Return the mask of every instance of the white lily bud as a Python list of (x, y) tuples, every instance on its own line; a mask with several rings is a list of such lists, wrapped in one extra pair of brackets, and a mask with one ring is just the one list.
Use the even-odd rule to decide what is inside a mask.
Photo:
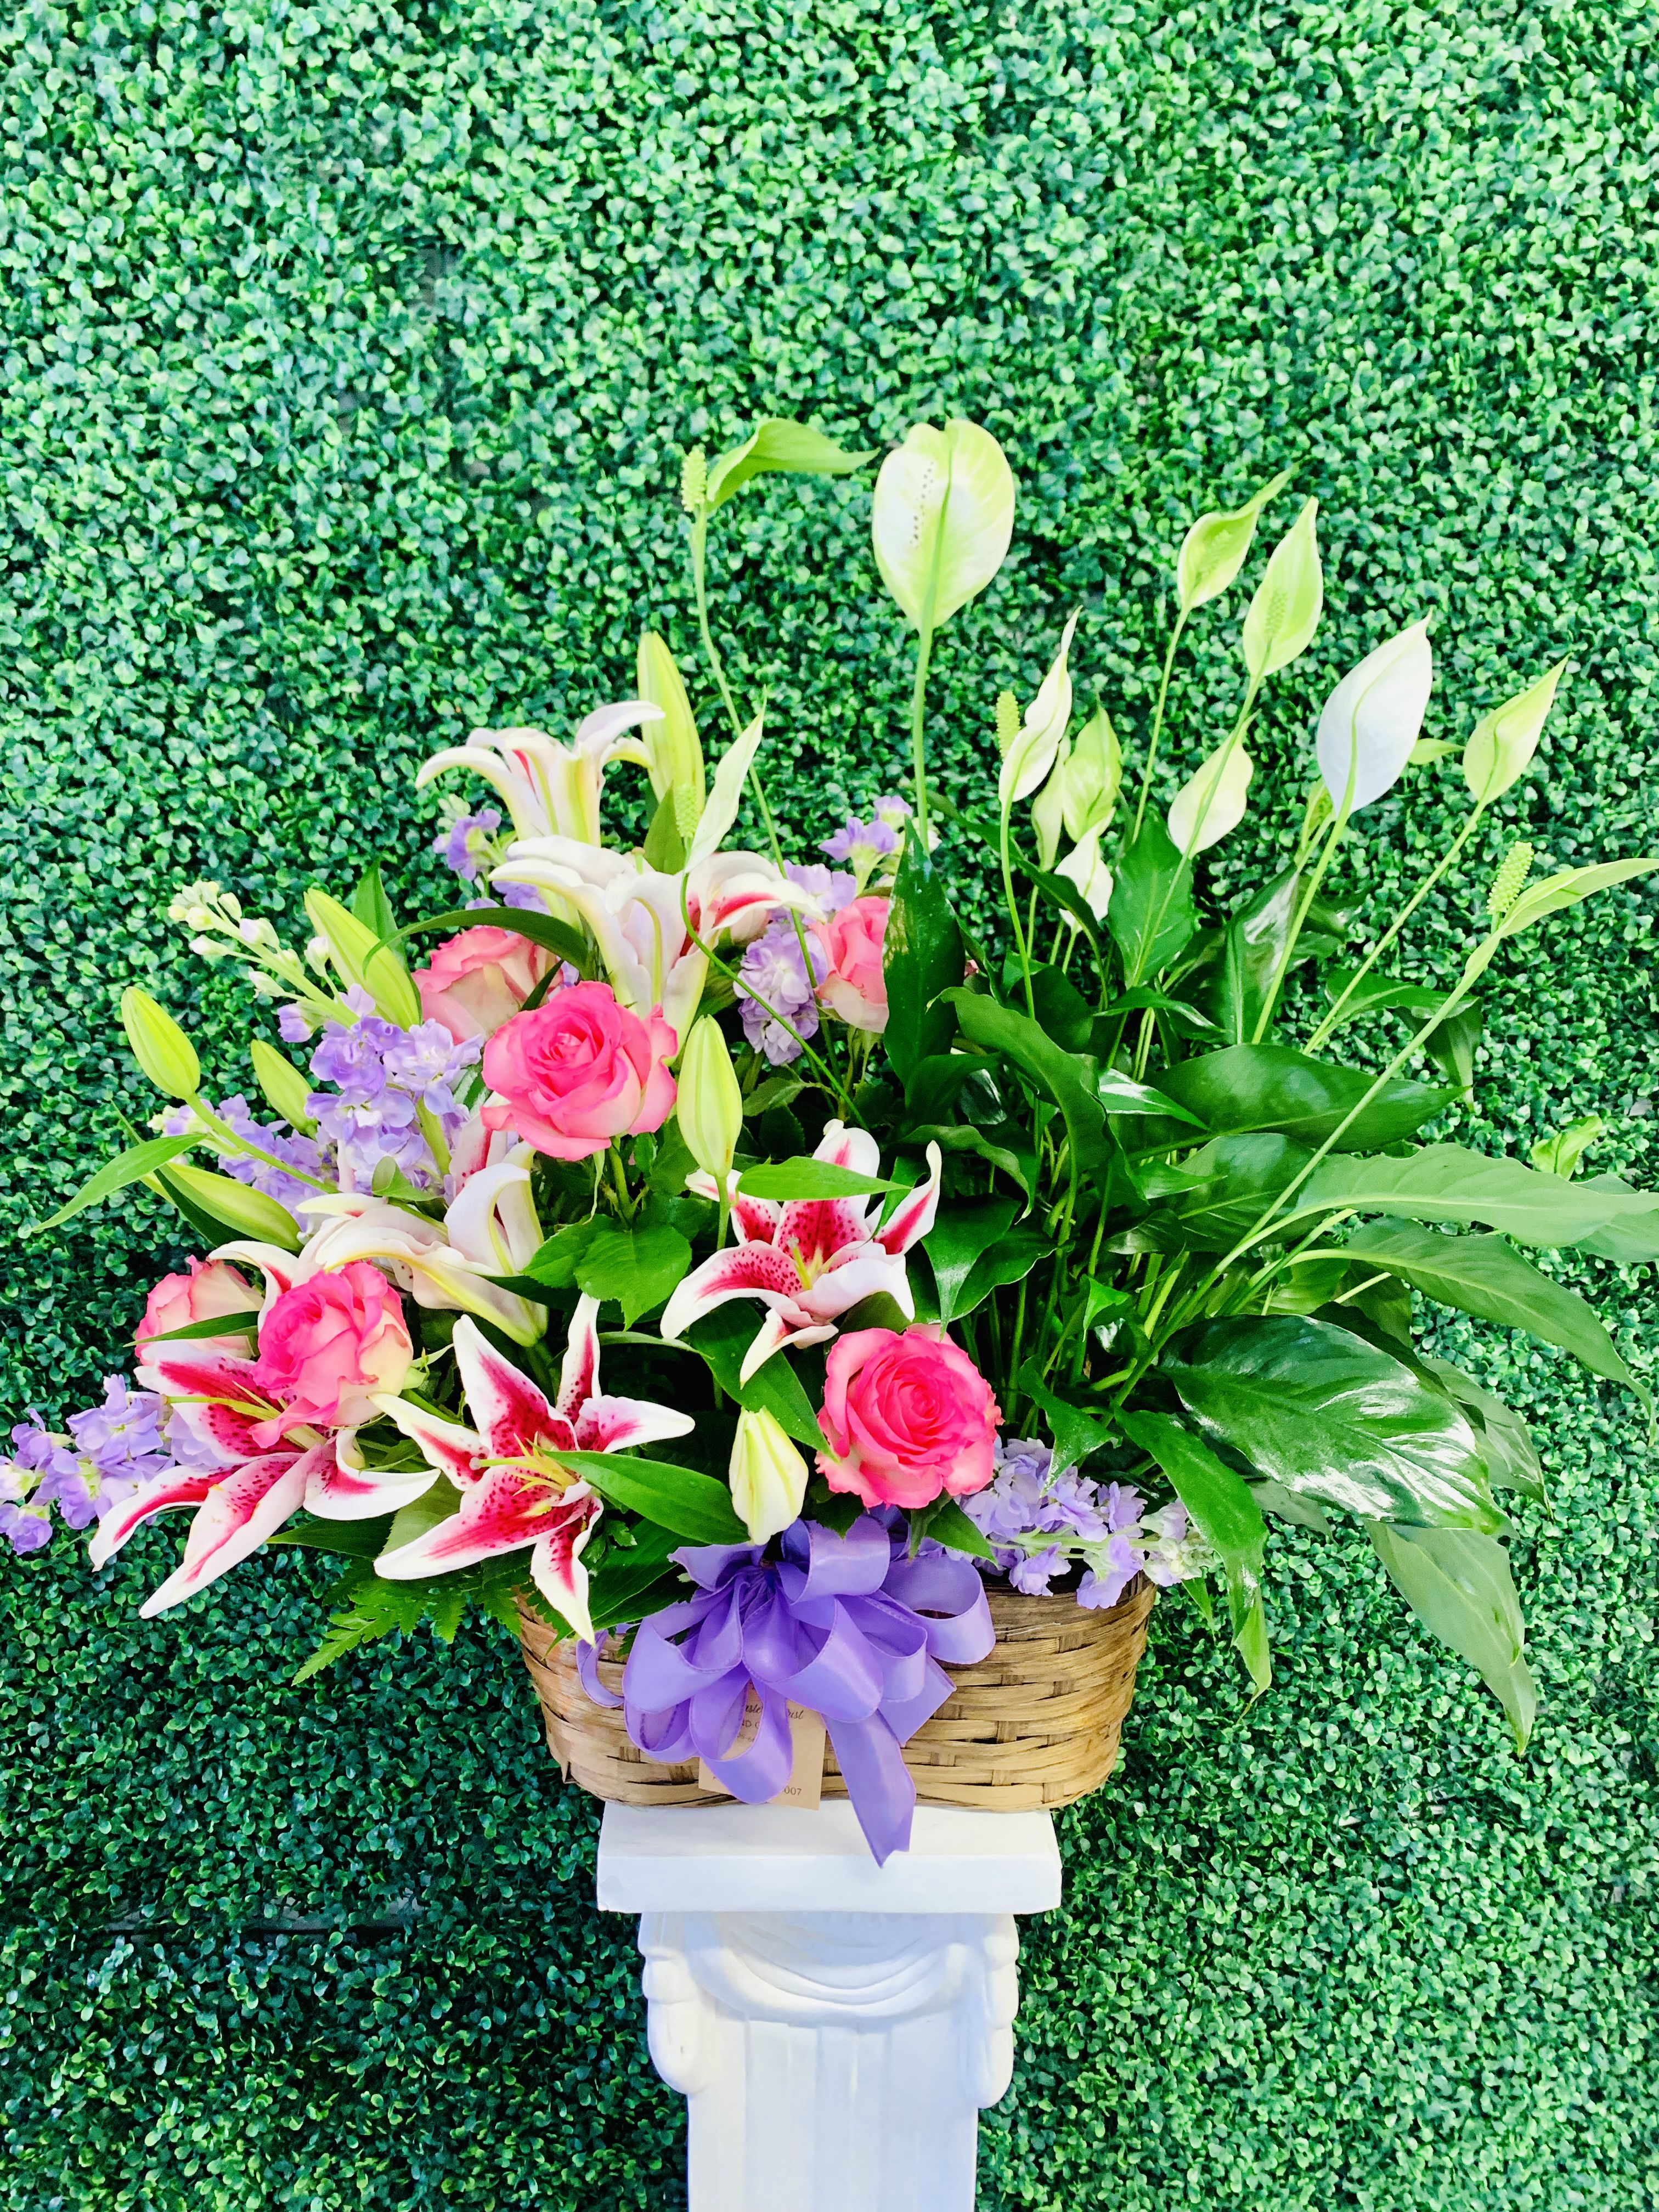
[(1170, 836), (1178, 850), (1186, 854), (1206, 850), (1230, 833), (1243, 817), (1254, 763), (1241, 741), (1222, 757), (1219, 750), (1207, 757), (1172, 801), (1167, 817)]
[(1322, 575), (1316, 541), (1317, 500), (1309, 499), (1291, 529), (1274, 549), (1246, 615), (1243, 633), (1243, 653), (1249, 674), (1258, 681), (1294, 660), (1312, 640), (1322, 606)]
[(763, 1543), (788, 1527), (800, 1516), (809, 1474), (805, 1459), (769, 1409), (744, 1409), (739, 1412), (730, 1463), (729, 1480), (734, 1508), (753, 1542)]
[(1317, 762), (1335, 810), (1357, 811), (1386, 793), (1403, 772), (1418, 738), (1432, 683), (1432, 656), (1425, 619), (1384, 642), (1348, 672), (1332, 691), (1322, 713), (1316, 737)]
[(1050, 775), (1067, 731), (1073, 691), (1067, 665), (1068, 650), (1079, 616), (1074, 612), (1066, 623), (1057, 654), (1024, 719), (1021, 728), (1006, 747), (999, 777), (999, 800), (1005, 811), (1036, 793)]
[(165, 1095), (183, 1100), (200, 1089), (201, 1073), (197, 1054), (179, 1025), (150, 994), (135, 987), (124, 991), (120, 1007), (122, 1021), (133, 1056), (147, 1079)]
[(1462, 769), (1469, 790), (1476, 799), (1489, 803), (1510, 789), (1531, 763), (1558, 686), (1568, 663), (1565, 658), (1528, 690), (1510, 698), (1478, 722), (1464, 751)]
[(694, 1024), (682, 1056), (678, 1080), (677, 1111), (680, 1130), (697, 1164), (714, 1177), (717, 1188), (723, 1189), (742, 1127), (743, 1099), (723, 1033), (712, 1016), (703, 1016)]
[(1237, 510), (1211, 512), (1200, 516), (1188, 532), (1178, 554), (1176, 572), (1178, 599), (1184, 614), (1218, 596), (1233, 582), (1249, 551), (1261, 509), (1289, 483), (1289, 471), (1281, 472)]

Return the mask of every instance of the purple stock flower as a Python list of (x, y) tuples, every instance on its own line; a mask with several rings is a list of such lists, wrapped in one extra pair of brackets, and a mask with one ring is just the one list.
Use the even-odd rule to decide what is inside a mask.
[(898, 831), (879, 817), (866, 823), (850, 816), (841, 830), (820, 843), (820, 848), (831, 861), (851, 861), (860, 872), (868, 873), (878, 860), (897, 851), (901, 840)]
[(1089, 1609), (1109, 1609), (1119, 1603), (1124, 1590), (1139, 1572), (1147, 1570), (1147, 1563), (1125, 1534), (1115, 1534), (1097, 1565), (1091, 1565), (1084, 1575), (1077, 1594), (1077, 1603)]
[(1079, 1564), (1085, 1570), (1075, 1595), (1079, 1603), (1092, 1609), (1118, 1604), (1127, 1586), (1140, 1573), (1164, 1588), (1203, 1571), (1208, 1561), (1190, 1537), (1185, 1509), (1176, 1501), (1147, 1515), (1142, 1494), (1132, 1486), (1094, 1482), (1071, 1468), (1054, 1472), (1052, 1447), (1038, 1439), (1009, 1438), (997, 1443), (995, 1476), (985, 1489), (960, 1501), (964, 1510), (994, 1547), (996, 1570), (1006, 1575), (1012, 1588), (1029, 1595), (1048, 1595), (1053, 1581)]
[(9, 1540), (17, 1555), (27, 1555), (40, 1550), (50, 1541), (52, 1526), (46, 1516), (7, 1501), (0, 1503), (0, 1536)]
[(467, 1109), (456, 1100), (453, 1087), (483, 1051), (481, 1037), (457, 1044), (441, 1023), (426, 1021), (406, 1031), (365, 1010), (352, 1024), (329, 1023), (310, 1063), (313, 1079), (336, 1088), (311, 1093), (307, 1107), (336, 1150), (340, 1188), (348, 1192), (368, 1187), (379, 1161), (390, 1158), (401, 1174), (423, 1188), (437, 1181), (437, 1167), (419, 1119), (423, 1106), (449, 1141), (465, 1121)]
[(475, 881), (491, 856), (488, 848), (495, 833), (500, 829), (501, 818), (497, 810), (485, 809), (477, 814), (464, 815), (434, 841), (433, 849), (458, 876), (469, 882)]
[(132, 1390), (124, 1375), (106, 1377), (104, 1404), (70, 1417), (67, 1426), (84, 1461), (89, 1462), (105, 1485), (136, 1484), (166, 1471), (173, 1463), (173, 1455), (161, 1439), (161, 1423), (166, 1408), (159, 1393)]
[(849, 872), (833, 872), (821, 865), (786, 863), (784, 872), (789, 882), (818, 897), (827, 915), (837, 913), (858, 895), (856, 878)]
[(313, 1025), (297, 1005), (289, 1004), (280, 1006), (277, 1018), (278, 1031), (283, 1041), (291, 1044), (307, 1042), (313, 1033)]
[[(294, 1213), (302, 1200), (317, 1194), (317, 1183), (305, 1178), (317, 1178), (325, 1184), (330, 1181), (331, 1163), (327, 1149), (312, 1137), (291, 1131), (286, 1122), (259, 1123), (244, 1095), (237, 1094), (222, 1102), (214, 1111), (236, 1134), (283, 1164), (274, 1165), (268, 1160), (220, 1154), (220, 1166), (228, 1176), (267, 1194)], [(171, 1109), (161, 1123), (164, 1134), (182, 1134), (197, 1126), (191, 1109), (182, 1105)]]
[[(815, 987), (828, 966), (810, 931), (799, 929), (793, 916), (784, 914), (745, 948), (736, 987), (745, 1036), (751, 1047), (762, 1052), (772, 1066), (785, 1066), (799, 1057), (801, 1047), (781, 1024), (786, 1021), (803, 1038), (811, 1038), (819, 1027)], [(803, 938), (813, 965), (810, 975), (802, 948)]]

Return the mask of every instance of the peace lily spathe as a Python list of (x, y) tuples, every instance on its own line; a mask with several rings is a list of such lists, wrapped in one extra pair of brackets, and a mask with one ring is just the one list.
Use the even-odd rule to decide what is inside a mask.
[(1012, 475), (998, 441), (980, 426), (953, 417), (940, 430), (929, 424), (915, 425), (883, 463), (875, 488), (872, 522), (873, 551), (883, 581), (913, 627), (932, 633), (992, 581), (1006, 554), (1013, 522), (1015, 495)]
[(1419, 732), (1432, 682), (1432, 659), (1425, 617), (1375, 649), (1344, 677), (1331, 693), (1322, 713), (1316, 744), (1318, 764), (1334, 811), (1355, 812), (1385, 793), (1402, 775)]
[(1308, 499), (1291, 529), (1274, 548), (1249, 609), (1243, 629), (1243, 647), (1248, 672), (1256, 684), (1297, 659), (1312, 640), (1322, 608), (1322, 574), (1316, 539), (1317, 500)]
[(1176, 562), (1177, 601), (1183, 616), (1222, 594), (1235, 580), (1249, 552), (1261, 511), (1289, 483), (1291, 471), (1281, 471), (1237, 510), (1206, 512), (1195, 521), (1182, 541)]
[(1067, 619), (1057, 654), (1024, 716), (1021, 726), (1006, 748), (999, 775), (999, 799), (1005, 811), (1037, 792), (1050, 775), (1067, 730), (1073, 700), (1073, 686), (1067, 664), (1069, 650), (1079, 617), (1075, 612)]
[(1242, 741), (1231, 741), (1207, 758), (1171, 802), (1167, 818), (1170, 836), (1178, 851), (1188, 854), (1208, 849), (1235, 829), (1244, 815), (1254, 764)]
[(1564, 658), (1537, 682), (1479, 720), (1466, 746), (1462, 764), (1466, 782), (1476, 800), (1487, 805), (1510, 789), (1530, 764), (1568, 659)]

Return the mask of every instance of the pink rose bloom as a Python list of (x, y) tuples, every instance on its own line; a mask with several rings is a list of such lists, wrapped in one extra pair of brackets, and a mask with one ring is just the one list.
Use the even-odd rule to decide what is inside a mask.
[(813, 925), (830, 966), (819, 986), (819, 997), (848, 1026), (878, 1035), (885, 1029), (888, 1006), (882, 955), (890, 902), (885, 896), (865, 896), (854, 899), (823, 922)]
[[(135, 1346), (142, 1351), (146, 1340), (198, 1322), (235, 1313), (258, 1312), (262, 1297), (233, 1266), (223, 1261), (203, 1261), (191, 1258), (186, 1273), (171, 1273), (160, 1280), (150, 1291), (143, 1316), (135, 1333)], [(240, 1349), (240, 1340), (234, 1335), (196, 1340), (203, 1347)]]
[(672, 1111), (677, 1089), (667, 1063), (678, 1048), (675, 1030), (657, 1012), (642, 1018), (620, 1005), (609, 984), (587, 981), (558, 988), (539, 1008), (515, 1014), (487, 1042), (483, 1060), (483, 1076), (495, 1096), (482, 1109), (485, 1124), (496, 1130), (508, 1126), (538, 1151), (556, 1158), (574, 1161), (602, 1151), (614, 1137), (657, 1131)]
[(959, 1497), (983, 1489), (994, 1474), (994, 1441), (1002, 1416), (988, 1382), (965, 1352), (945, 1337), (938, 1325), (915, 1325), (902, 1333), (877, 1328), (842, 1335), (829, 1352), (823, 1407), (817, 1418), (830, 1449), (817, 1454), (817, 1466), (833, 1490), (857, 1494), (867, 1506), (886, 1504), (910, 1509), (927, 1504), (943, 1492)]
[(551, 954), (515, 932), (480, 925), (465, 930), (437, 947), (428, 967), (414, 971), (413, 979), (419, 993), (423, 1018), (442, 1023), (458, 1044), (477, 1036), (489, 1036), (521, 1008), (527, 996), (550, 965)]
[(326, 1427), (354, 1425), (374, 1418), (373, 1395), (399, 1390), (412, 1362), (412, 1347), (398, 1295), (376, 1267), (360, 1260), (333, 1272), (318, 1273), (275, 1298), (258, 1328), (258, 1385), (284, 1407), (279, 1417), (253, 1428), (254, 1440), (268, 1449), (296, 1422)]

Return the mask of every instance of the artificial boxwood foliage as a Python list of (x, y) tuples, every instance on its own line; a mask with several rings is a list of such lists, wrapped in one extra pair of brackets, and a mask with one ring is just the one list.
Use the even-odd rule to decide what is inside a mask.
[[(860, 446), (954, 410), (993, 428), (1021, 478), (1014, 556), (939, 650), (934, 753), (947, 790), (986, 757), (998, 690), (1031, 690), (1066, 611), (1085, 608), (1073, 667), (1131, 736), (1150, 704), (1170, 557), (1186, 520), (1287, 466), (1322, 502), (1328, 614), (1253, 738), (1265, 799), (1214, 863), (1220, 891), (1287, 841), (1318, 699), (1370, 644), (1431, 611), (1440, 677), (1425, 735), (1449, 738), (1564, 653), (1575, 662), (1534, 772), (1501, 804), (1483, 860), (1523, 832), (1554, 866), (1652, 845), (1654, 47), (1638, 5), (984, 5), (789, 0), (783, 5), (182, 5), (21, 6), (0, 27), (0, 439), (6, 574), (0, 605), (5, 1273), (0, 1402), (58, 1413), (94, 1394), (170, 1235), (142, 1193), (35, 1243), (21, 1238), (152, 1100), (116, 1047), (115, 994), (140, 979), (220, 1044), (219, 1091), (248, 1081), (229, 1056), (240, 986), (191, 960), (164, 910), (177, 882), (205, 872), (289, 925), (313, 874), (347, 885), (376, 852), (406, 897), (438, 889), (414, 764), (477, 721), (563, 721), (630, 686), (633, 639), (649, 619), (693, 658), (674, 480), (684, 445), (731, 443), (763, 412), (799, 415)], [(1555, 1489), (1551, 1510), (1518, 1509), (1516, 1560), (1542, 1698), (1534, 1748), (1517, 1761), (1497, 1713), (1407, 1622), (1360, 1539), (1297, 1534), (1275, 1547), (1276, 1687), (1248, 1714), (1195, 1615), (1164, 1606), (1118, 1778), (1063, 1819), (1068, 1906), (1028, 1926), (1016, 2087), (984, 2125), (981, 2201), (996, 2208), (1214, 2206), (1617, 2212), (1659, 2196), (1655, 2025), (1655, 1476), (1632, 1404), (1526, 1340), (1456, 1326), (1446, 1343), (1535, 1422)], [(7, 2211), (669, 2206), (683, 2173), (681, 2112), (649, 2070), (629, 1926), (591, 1911), (595, 1808), (556, 1788), (511, 1650), (485, 1630), (376, 1648), (294, 1692), (320, 1567), (278, 1555), (155, 1624), (133, 1609), (177, 1539), (162, 1526), (95, 1579), (69, 1545), (0, 1566), (1, 2203)], [(908, 677), (867, 550), (866, 483), (763, 489), (722, 516), (711, 567), (738, 665), (769, 691), (773, 791), (802, 835), (896, 780)], [(1516, 1148), (1589, 1111), (1609, 1124), (1591, 1166), (1656, 1182), (1652, 894), (1564, 917), (1492, 981), (1473, 1143)], [(1454, 765), (1380, 805), (1339, 889), (1386, 909), (1459, 815)], [(1199, 624), (1170, 775), (1236, 695), (1238, 599)], [(1633, 1364), (1652, 1371), (1651, 1286), (1599, 1268), (1596, 1296)], [(1463, 888), (1428, 908), (1414, 972), (1445, 975), (1471, 943), (1479, 902)]]

